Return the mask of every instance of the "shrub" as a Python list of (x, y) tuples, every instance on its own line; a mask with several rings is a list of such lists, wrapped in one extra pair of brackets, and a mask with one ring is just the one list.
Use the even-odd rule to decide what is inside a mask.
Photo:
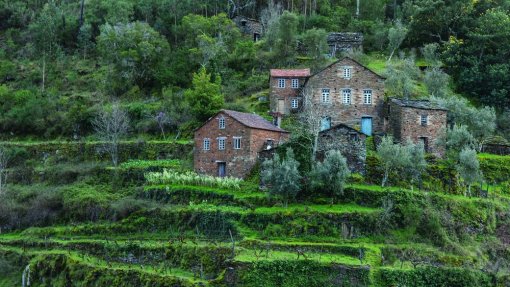
[(145, 177), (148, 183), (157, 185), (159, 184), (163, 184), (194, 185), (214, 187), (229, 189), (239, 189), (244, 180), (241, 179), (230, 177), (221, 178), (212, 176), (205, 175), (201, 175), (190, 171), (183, 173), (178, 172), (165, 169), (163, 172), (150, 172), (145, 174)]
[(154, 205), (149, 201), (138, 199), (131, 197), (126, 197), (116, 201), (111, 204), (111, 208), (113, 215), (113, 220), (120, 220), (127, 217), (133, 213), (141, 210), (149, 208)]

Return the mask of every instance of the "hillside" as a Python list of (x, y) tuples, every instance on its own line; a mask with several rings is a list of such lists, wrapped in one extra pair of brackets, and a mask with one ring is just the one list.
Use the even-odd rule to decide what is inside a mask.
[[(282, 286), (488, 286), (510, 286), (510, 2), (506, 0), (487, 1), (349, 0), (204, 0), (136, 0), (24, 1), (0, 0), (0, 286)], [(381, 104), (394, 99), (421, 100), (444, 109), (444, 124), (436, 131), (442, 136), (430, 143), (441, 148), (438, 156), (422, 144), (397, 140), (388, 133), (363, 134), (361, 126), (350, 127), (364, 151), (362, 171), (350, 172), (341, 152), (316, 155), (316, 139), (323, 122), (295, 112), (283, 118), (280, 126), (290, 132), (288, 141), (272, 151), (273, 161), (258, 161), (245, 179), (199, 175), (193, 161), (198, 145), (193, 132), (222, 109), (259, 115), (274, 122), (270, 69), (310, 69), (312, 75), (346, 57), (381, 78)], [(330, 32), (347, 33), (342, 37), (362, 37), (362, 49), (332, 50)], [(343, 95), (333, 85), (332, 96)]]

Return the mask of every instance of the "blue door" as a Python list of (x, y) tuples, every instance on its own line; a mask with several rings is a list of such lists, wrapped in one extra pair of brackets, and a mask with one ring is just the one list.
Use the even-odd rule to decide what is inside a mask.
[(362, 117), (361, 126), (361, 132), (367, 135), (367, 136), (371, 136), (372, 134), (372, 118), (370, 117)]
[(224, 162), (218, 162), (218, 176), (221, 177), (225, 177), (226, 175), (226, 163)]

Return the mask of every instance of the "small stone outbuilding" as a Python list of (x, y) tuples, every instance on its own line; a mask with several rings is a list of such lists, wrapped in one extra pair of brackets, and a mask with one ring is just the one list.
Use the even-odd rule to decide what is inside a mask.
[(343, 124), (339, 124), (329, 129), (322, 131), (319, 134), (317, 150), (317, 158), (322, 161), (324, 158), (326, 153), (331, 150), (336, 150), (340, 151), (347, 161), (349, 168), (352, 172), (357, 172), (364, 173), (365, 169), (366, 153), (366, 135), (359, 131), (353, 128)]
[(355, 50), (362, 50), (363, 46), (363, 34), (358, 32), (359, 33), (347, 32), (335, 32), (329, 34), (327, 38), (327, 42), (330, 49), (330, 56), (334, 57), (338, 55), (343, 52), (349, 52)]
[(391, 98), (386, 104), (385, 113), (385, 117), (387, 134), (392, 135), (397, 142), (404, 143), (409, 140), (415, 143), (422, 142), (425, 148), (426, 152), (431, 153), (439, 157), (443, 156), (445, 152), (445, 148), (437, 144), (437, 140), (445, 134), (447, 126), (447, 116), (448, 110), (428, 100), (410, 100)]
[(237, 16), (232, 19), (233, 21), (238, 27), (243, 34), (248, 35), (256, 42), (257, 41), (262, 37), (263, 33), (263, 28), (262, 24), (258, 21), (257, 20), (242, 16)]
[(223, 177), (227, 176), (241, 178), (246, 177), (250, 172), (257, 161), (258, 153), (264, 149), (275, 147), (287, 140), (289, 136), (288, 132), (274, 125), (258, 115), (228, 110), (222, 110), (207, 121), (199, 128), (195, 131), (194, 138), (194, 168), (196, 172), (209, 175)]

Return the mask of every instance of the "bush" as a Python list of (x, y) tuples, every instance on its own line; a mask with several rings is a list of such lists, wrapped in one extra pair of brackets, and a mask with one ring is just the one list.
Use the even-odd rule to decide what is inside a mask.
[(183, 173), (178, 172), (165, 169), (163, 172), (150, 172), (145, 174), (145, 177), (148, 183), (156, 185), (162, 184), (166, 184), (173, 185), (171, 184), (186, 185), (195, 185), (213, 187), (223, 188), (228, 189), (240, 189), (243, 180), (241, 179), (230, 177), (221, 178), (207, 175), (201, 175), (190, 171)]
[(149, 201), (138, 199), (131, 197), (126, 197), (116, 201), (111, 204), (111, 208), (113, 215), (113, 220), (119, 220), (127, 217), (133, 213), (141, 210), (153, 207), (154, 205)]

